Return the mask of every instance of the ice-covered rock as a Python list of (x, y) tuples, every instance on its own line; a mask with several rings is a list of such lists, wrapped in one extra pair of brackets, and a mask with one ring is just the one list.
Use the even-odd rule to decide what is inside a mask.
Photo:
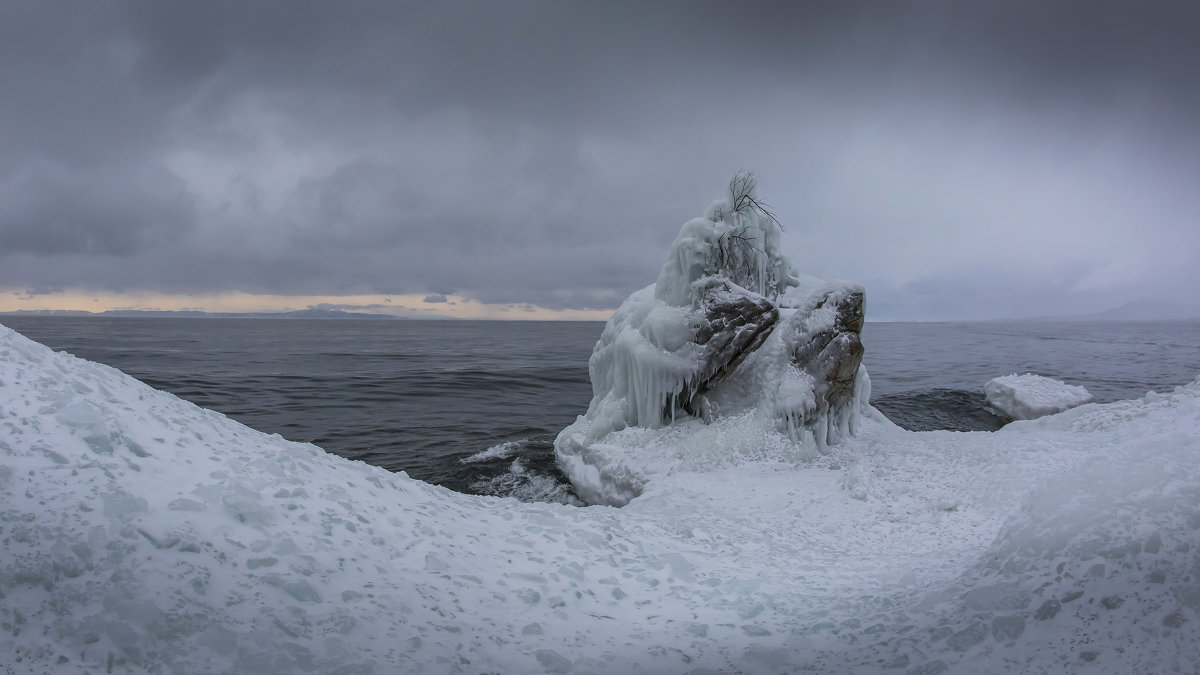
[(792, 313), (781, 328), (790, 363), (811, 376), (814, 395), (803, 406), (785, 411), (785, 418), (793, 437), (798, 427), (813, 427), (816, 440), (822, 449), (847, 433), (853, 433), (859, 408), (869, 400), (869, 379), (860, 365), (864, 351), (860, 336), (865, 320), (863, 291), (860, 287), (844, 284), (826, 285), (815, 291), (804, 305)]
[(686, 306), (698, 301), (708, 286), (702, 282), (706, 277), (722, 277), (751, 292), (772, 299), (777, 298), (789, 288), (799, 285), (800, 277), (780, 247), (780, 227), (774, 217), (759, 206), (752, 175), (738, 174), (731, 183), (725, 199), (713, 202), (701, 218), (694, 218), (683, 225), (673, 244), (655, 285), (655, 297), (670, 306)]
[(1093, 396), (1082, 386), (1069, 385), (1057, 379), (1027, 373), (1023, 375), (1012, 374), (992, 379), (985, 386), (986, 406), (1000, 416), (1013, 420), (1028, 420), (1058, 413), (1094, 400)]
[(579, 493), (591, 502), (622, 505), (638, 494), (648, 475), (665, 468), (652, 468), (647, 458), (630, 462), (613, 454), (609, 436), (631, 426), (652, 429), (680, 423), (682, 417), (697, 417), (709, 423), (721, 416), (756, 409), (763, 412), (754, 421), (786, 435), (791, 442), (810, 443), (822, 451), (854, 430), (855, 423), (869, 396), (869, 379), (862, 367), (863, 288), (849, 283), (829, 284), (797, 272), (780, 247), (780, 225), (755, 196), (753, 178), (740, 173), (732, 182), (725, 200), (714, 202), (701, 217), (684, 223), (655, 284), (632, 294), (610, 318), (588, 361), (594, 396), (586, 414), (560, 434), (556, 442), (556, 459)]
[(779, 319), (779, 310), (764, 297), (750, 292), (721, 277), (708, 277), (696, 283), (703, 284), (703, 291), (700, 295), (700, 311), (694, 315), (693, 342), (701, 346), (699, 357), (700, 368), (677, 397), (678, 407), (692, 414), (708, 415), (703, 394), (717, 385), (763, 343)]

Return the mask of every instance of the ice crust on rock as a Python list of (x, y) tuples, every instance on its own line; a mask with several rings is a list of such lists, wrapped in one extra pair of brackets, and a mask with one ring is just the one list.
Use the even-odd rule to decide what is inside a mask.
[(694, 218), (683, 225), (673, 244), (655, 285), (655, 298), (670, 306), (689, 306), (702, 297), (703, 289), (694, 285), (709, 277), (722, 277), (753, 293), (770, 298), (778, 297), (790, 287), (799, 285), (799, 275), (780, 248), (780, 232), (778, 224), (766, 214), (752, 208), (735, 209), (736, 194), (728, 194), (726, 199), (713, 202), (701, 218)]
[(780, 226), (770, 214), (757, 207), (752, 185), (735, 180), (725, 200), (714, 202), (701, 217), (685, 222), (673, 243), (656, 283), (632, 294), (609, 319), (588, 363), (594, 396), (587, 413), (558, 435), (555, 445), (557, 462), (582, 498), (591, 503), (622, 506), (641, 493), (650, 477), (688, 467), (685, 458), (656, 457), (654, 451), (636, 452), (650, 440), (632, 427), (649, 430), (650, 435), (688, 444), (678, 433), (695, 428), (694, 417), (721, 428), (750, 425), (765, 434), (780, 433), (786, 437), (772, 442), (792, 454), (803, 454), (814, 448), (821, 453), (855, 431), (859, 417), (869, 412), (869, 378), (861, 365), (864, 290), (858, 285), (826, 282), (797, 272), (780, 248)]
[(870, 394), (870, 379), (860, 361), (864, 352), (860, 336), (865, 320), (863, 301), (864, 291), (860, 286), (842, 283), (819, 287), (798, 309), (791, 313), (781, 330), (791, 367), (804, 370), (812, 382), (813, 397), (801, 406), (783, 409), (789, 438), (797, 438), (801, 427), (811, 427), (818, 446), (823, 452), (829, 444), (838, 442), (843, 435), (854, 433), (861, 411), (868, 406)]
[(1082, 386), (1070, 385), (1053, 378), (1028, 373), (1023, 375), (1012, 374), (992, 379), (985, 386), (985, 405), (1000, 416), (1013, 420), (1029, 420), (1061, 412), (1094, 401), (1093, 396)]
[[(707, 425), (695, 417), (661, 428), (627, 427), (605, 442), (677, 462), (624, 508), (574, 507), (459, 494), (260, 432), (149, 387), (113, 369), (56, 353), (0, 326), (0, 651), (10, 672), (234, 673), (717, 672), (1015, 672), (1191, 672), (1200, 660), (1200, 585), (1200, 381), (1138, 400), (1085, 406), (990, 433), (908, 432), (866, 413), (857, 433), (822, 456), (755, 419), (757, 406)], [(786, 352), (774, 333), (748, 361)]]

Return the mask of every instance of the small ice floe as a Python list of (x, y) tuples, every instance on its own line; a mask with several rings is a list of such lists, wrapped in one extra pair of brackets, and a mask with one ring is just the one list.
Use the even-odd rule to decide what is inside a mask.
[(1012, 374), (992, 379), (985, 386), (985, 406), (997, 414), (1012, 420), (1028, 420), (1058, 413), (1095, 400), (1085, 387), (1070, 385), (1056, 379), (1027, 373), (1023, 375)]

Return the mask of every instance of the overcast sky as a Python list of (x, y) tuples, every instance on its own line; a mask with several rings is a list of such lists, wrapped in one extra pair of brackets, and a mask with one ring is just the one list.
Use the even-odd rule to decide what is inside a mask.
[(866, 284), (869, 319), (988, 318), (1100, 311), (1141, 297), (1190, 304), (1200, 283), (1200, 3), (1016, 2), (542, 2), (19, 2), (0, 4), (0, 306), (32, 308), (75, 298), (185, 297), (181, 305), (210, 307), (224, 294), (358, 299), (347, 307), (410, 297), (434, 310), (494, 303), (547, 310), (612, 310), (628, 293), (653, 281), (682, 222), (701, 214), (739, 167), (758, 171), (761, 192), (787, 228), (784, 246), (802, 272)]

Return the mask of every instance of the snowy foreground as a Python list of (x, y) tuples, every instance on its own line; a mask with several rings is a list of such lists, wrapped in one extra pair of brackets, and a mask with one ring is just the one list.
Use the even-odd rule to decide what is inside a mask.
[(783, 435), (732, 422), (688, 430), (690, 446), (656, 450), (677, 456), (671, 470), (653, 474), (628, 506), (579, 508), (459, 494), (254, 430), (133, 380), (114, 369), (58, 354), (0, 326), (0, 672), (504, 673), (828, 672), (1195, 672), (1200, 646), (1200, 382), (1135, 401), (1087, 406), (992, 433), (904, 432), (872, 412), (855, 435), (821, 455)]

